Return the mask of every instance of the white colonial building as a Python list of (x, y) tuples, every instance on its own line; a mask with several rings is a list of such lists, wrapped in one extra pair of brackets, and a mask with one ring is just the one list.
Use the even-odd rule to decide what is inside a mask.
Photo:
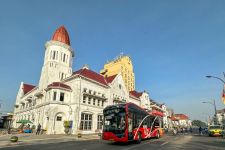
[(225, 126), (225, 108), (224, 109), (218, 110), (217, 111), (217, 115), (216, 113), (217, 120), (219, 124)]
[(120, 73), (116, 75), (106, 78), (102, 75), (91, 70), (86, 66), (75, 72), (72, 71), (72, 64), (74, 55), (74, 51), (70, 45), (70, 41), (68, 33), (64, 26), (60, 26), (55, 32), (51, 40), (46, 43), (45, 48), (45, 56), (41, 74), (39, 84), (35, 86), (29, 84), (21, 83), (16, 99), (14, 113), (14, 127), (20, 126), (16, 122), (20, 120), (31, 120), (36, 127), (40, 123), (43, 129), (45, 129), (47, 134), (64, 134), (64, 121), (70, 121), (71, 128), (70, 131), (71, 134), (76, 134), (80, 132), (84, 134), (95, 133), (102, 129), (103, 108), (109, 105), (124, 102), (132, 102), (147, 109), (150, 109), (150, 100), (147, 92), (142, 92), (140, 93), (135, 91), (127, 92), (124, 82)]

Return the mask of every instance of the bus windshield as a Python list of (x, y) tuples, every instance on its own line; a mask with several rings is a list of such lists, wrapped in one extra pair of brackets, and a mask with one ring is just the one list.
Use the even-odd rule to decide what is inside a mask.
[(211, 126), (209, 127), (210, 131), (212, 129), (221, 129), (221, 127), (219, 126), (214, 125), (216, 126)]
[(104, 111), (104, 129), (102, 129), (106, 132), (112, 132), (116, 134), (119, 134), (124, 132), (125, 130), (125, 109), (123, 108), (113, 108), (105, 110)]

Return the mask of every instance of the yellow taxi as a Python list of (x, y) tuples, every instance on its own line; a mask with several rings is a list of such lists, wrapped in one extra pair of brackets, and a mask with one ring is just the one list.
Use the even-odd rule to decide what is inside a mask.
[(222, 136), (223, 132), (222, 127), (219, 125), (213, 125), (209, 126), (208, 130), (209, 136)]

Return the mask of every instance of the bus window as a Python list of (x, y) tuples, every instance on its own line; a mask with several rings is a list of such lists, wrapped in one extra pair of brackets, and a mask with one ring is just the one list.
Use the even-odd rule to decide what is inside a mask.
[(132, 120), (133, 116), (133, 113), (129, 112), (128, 115), (128, 132), (132, 132), (133, 128), (133, 118)]
[(107, 132), (111, 132), (118, 133), (124, 132), (125, 128), (125, 110), (121, 109), (115, 109), (113, 110), (107, 110), (107, 111), (104, 115), (104, 128), (103, 130)]
[(154, 127), (159, 127), (159, 121), (160, 120), (156, 119), (155, 118)]
[(124, 119), (125, 115), (125, 114), (121, 116), (120, 121), (119, 128), (123, 130), (125, 129), (125, 117)]
[(152, 117), (148, 117), (147, 120), (147, 124), (148, 128), (151, 128), (152, 124), (154, 118)]

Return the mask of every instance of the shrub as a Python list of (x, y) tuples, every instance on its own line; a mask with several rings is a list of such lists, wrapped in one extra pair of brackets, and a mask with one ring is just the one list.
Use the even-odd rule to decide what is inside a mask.
[(64, 121), (64, 126), (65, 128), (69, 128), (70, 126), (70, 121)]
[(81, 138), (82, 136), (81, 132), (80, 134), (79, 132), (77, 135), (78, 138)]
[(11, 142), (17, 142), (18, 141), (18, 137), (16, 136), (12, 136), (10, 139)]

